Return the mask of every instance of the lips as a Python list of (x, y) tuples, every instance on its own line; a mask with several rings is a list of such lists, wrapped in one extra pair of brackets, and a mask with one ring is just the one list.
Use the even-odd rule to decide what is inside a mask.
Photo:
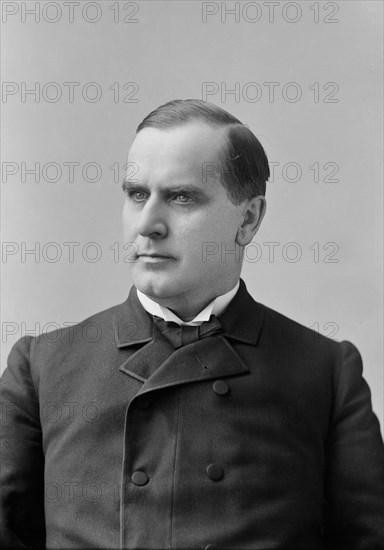
[(161, 258), (165, 260), (172, 260), (176, 259), (172, 256), (169, 256), (165, 254), (164, 254), (146, 253), (148, 254), (142, 253), (144, 254), (137, 254), (136, 258), (140, 258), (142, 257), (147, 258), (151, 258), (156, 259), (156, 258), (160, 259)]
[(141, 254), (137, 254), (137, 257), (143, 257), (157, 258), (174, 259), (172, 256), (160, 254), (148, 253), (143, 253)]

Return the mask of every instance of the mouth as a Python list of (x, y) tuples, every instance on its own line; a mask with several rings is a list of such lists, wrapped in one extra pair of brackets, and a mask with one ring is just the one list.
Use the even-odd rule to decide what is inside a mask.
[(137, 254), (138, 257), (158, 258), (170, 259), (174, 259), (173, 257), (160, 254), (148, 254), (142, 253), (144, 254)]
[(172, 260), (175, 260), (175, 258), (170, 256), (168, 256), (161, 254), (137, 254), (137, 258), (139, 261), (139, 259), (143, 261), (152, 263), (161, 262)]

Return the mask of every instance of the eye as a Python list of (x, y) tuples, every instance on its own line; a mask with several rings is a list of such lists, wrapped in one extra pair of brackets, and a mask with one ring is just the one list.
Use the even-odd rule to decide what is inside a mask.
[(136, 202), (141, 202), (146, 199), (146, 193), (139, 191), (131, 191), (133, 190), (129, 191), (128, 190), (127, 194), (129, 198)]
[(178, 202), (184, 204), (188, 204), (189, 202), (193, 202), (193, 199), (190, 197), (186, 195), (182, 194), (179, 194), (174, 196), (178, 199)]

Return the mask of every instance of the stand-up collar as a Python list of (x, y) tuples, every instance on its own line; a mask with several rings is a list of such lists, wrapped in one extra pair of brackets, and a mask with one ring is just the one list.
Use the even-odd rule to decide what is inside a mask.
[[(244, 281), (240, 278), (240, 285), (238, 291), (225, 310), (218, 318), (224, 329), (223, 336), (246, 343), (256, 345), (263, 320), (263, 314), (262, 307), (255, 302), (247, 290)], [(136, 287), (132, 286), (127, 300), (122, 304), (116, 307), (114, 322), (117, 346), (120, 348), (136, 344), (145, 343), (153, 339), (153, 332), (154, 328), (152, 320), (140, 302), (136, 291)]]
[(186, 322), (181, 319), (166, 307), (159, 304), (141, 292), (137, 288), (137, 295), (139, 300), (146, 311), (151, 314), (161, 318), (167, 322), (172, 322), (186, 326), (198, 326), (210, 319), (211, 315), (220, 316), (224, 311), (238, 291), (239, 285), (239, 280), (232, 289), (226, 293), (217, 297), (208, 304), (193, 320)]

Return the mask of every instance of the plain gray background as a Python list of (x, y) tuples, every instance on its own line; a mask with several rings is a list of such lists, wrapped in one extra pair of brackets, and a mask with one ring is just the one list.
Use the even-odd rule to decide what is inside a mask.
[[(261, 141), (274, 167), (274, 176), (267, 190), (268, 211), (259, 233), (249, 249), (242, 275), (253, 298), (333, 338), (351, 340), (363, 355), (365, 376), (371, 387), (374, 409), (383, 424), (382, 169), (382, 5), (381, 1), (297, 2), (227, 2), (171, 1), (99, 2), (2, 2), (3, 84), (2, 112), (3, 116), (2, 189), (3, 245), (2, 369), (12, 345), (24, 333), (35, 334), (81, 320), (94, 313), (125, 300), (131, 285), (128, 263), (123, 261), (121, 220), (123, 165), (137, 125), (148, 112), (170, 99), (197, 97), (220, 105), (248, 124)], [(37, 175), (25, 171), (37, 167)], [(35, 247), (36, 255), (24, 253)]]

